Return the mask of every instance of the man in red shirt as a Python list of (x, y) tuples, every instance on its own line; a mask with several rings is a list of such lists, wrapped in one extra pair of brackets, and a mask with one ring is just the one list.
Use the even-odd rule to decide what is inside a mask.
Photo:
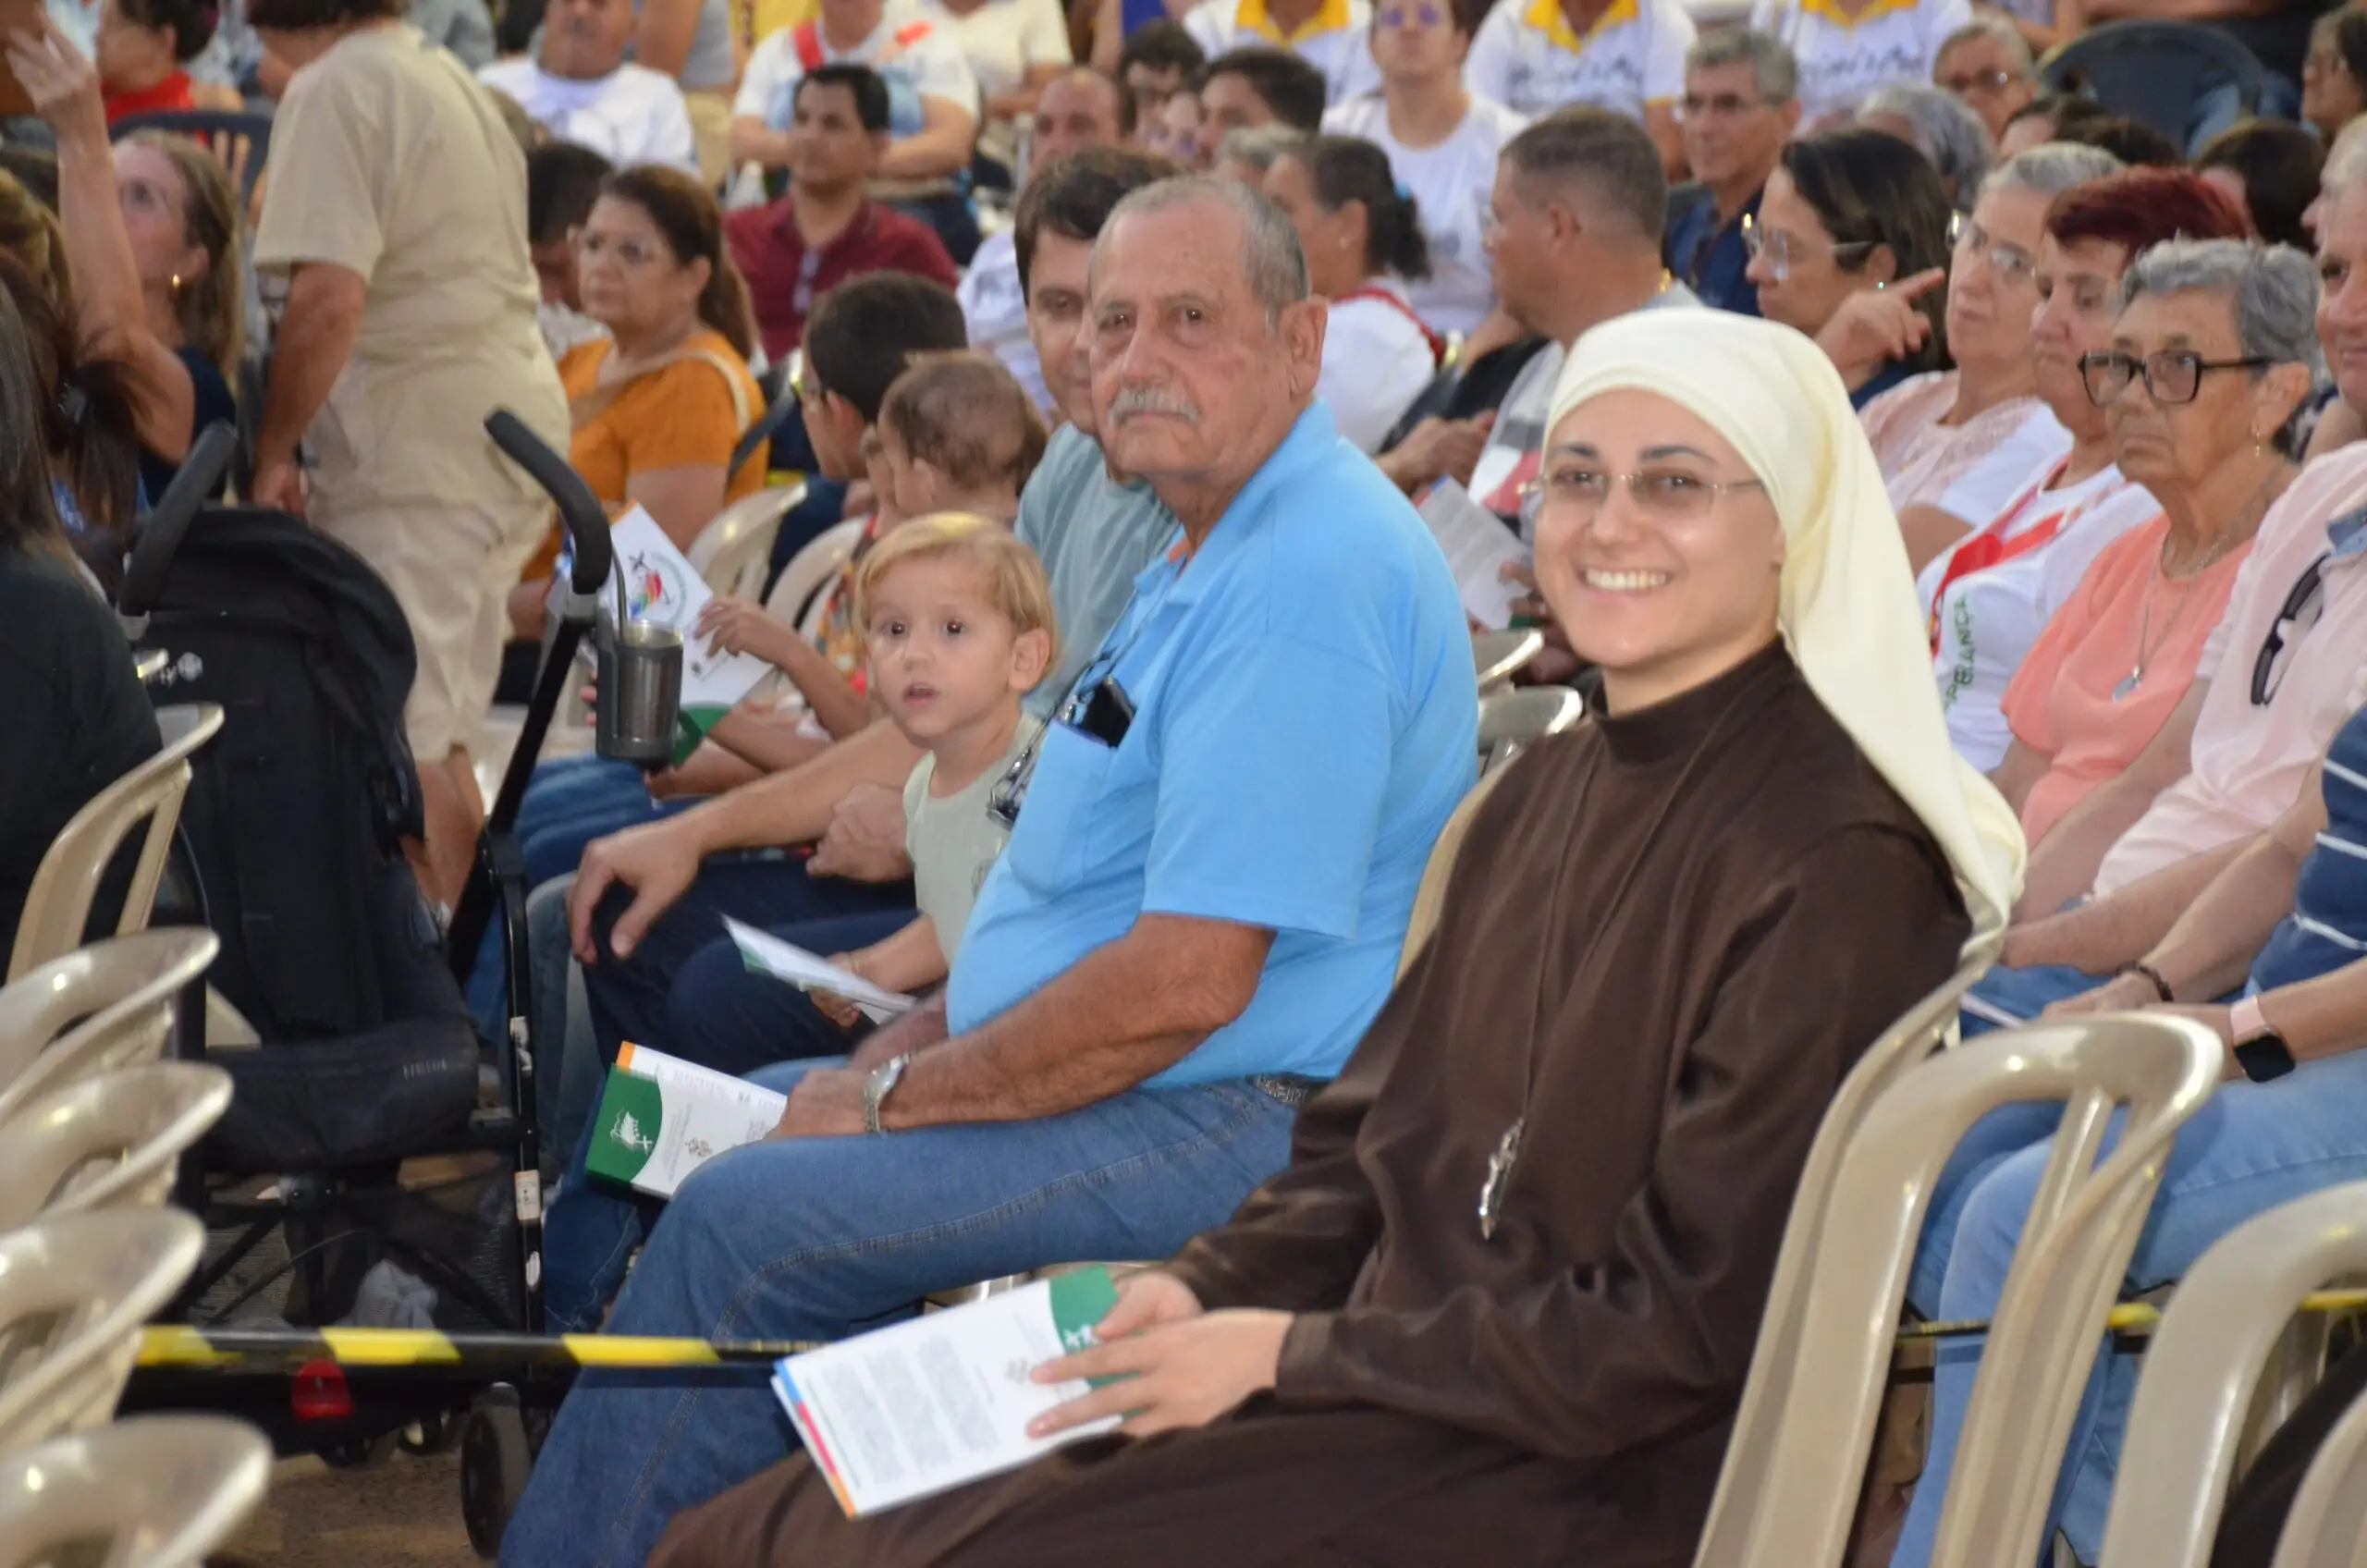
[(799, 346), (814, 301), (840, 281), (881, 270), (916, 274), (953, 288), (959, 272), (942, 242), (927, 225), (868, 200), (865, 188), (889, 143), (889, 95), (886, 82), (867, 66), (832, 62), (809, 70), (797, 86), (789, 139), (790, 190), (778, 202), (730, 214), (725, 225), (731, 255), (748, 282), (767, 356), (778, 361)]

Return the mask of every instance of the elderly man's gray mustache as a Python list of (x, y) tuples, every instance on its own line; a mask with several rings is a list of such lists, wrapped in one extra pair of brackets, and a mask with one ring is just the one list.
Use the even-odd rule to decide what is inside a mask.
[(1202, 416), (1196, 405), (1184, 397), (1158, 388), (1128, 388), (1121, 391), (1113, 400), (1109, 415), (1110, 422), (1118, 424), (1138, 414), (1172, 415), (1196, 426)]

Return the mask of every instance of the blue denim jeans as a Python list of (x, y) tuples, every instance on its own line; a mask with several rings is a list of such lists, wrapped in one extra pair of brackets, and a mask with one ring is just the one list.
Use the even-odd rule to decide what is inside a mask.
[[(608, 1326), (610, 1332), (742, 1339), (832, 1339), (904, 1318), (925, 1294), (1059, 1261), (1167, 1257), (1193, 1234), (1226, 1220), (1251, 1189), (1286, 1162), (1293, 1110), (1244, 1083), (1131, 1091), (1070, 1114), (1031, 1121), (944, 1126), (891, 1135), (768, 1141), (719, 1155), (688, 1180), (654, 1230)], [(787, 1456), (796, 1439), (767, 1383), (770, 1367), (758, 1366), (695, 1375), (586, 1371), (564, 1403), (502, 1547), (508, 1568), (638, 1568), (672, 1516)], [(774, 1089), (790, 1090), (805, 1068), (792, 1063), (753, 1075)]]
[[(612, 886), (595, 910), (592, 930), (600, 961), (584, 968), (584, 983), (602, 1061), (613, 1061), (623, 1040), (736, 1072), (802, 1054), (764, 1038), (769, 1032), (800, 1030), (813, 1014), (800, 993), (778, 981), (747, 973), (721, 923), (727, 915), (768, 931), (863, 914), (893, 917), (865, 940), (886, 935), (915, 916), (912, 883), (871, 884), (808, 875), (801, 856), (765, 853), (710, 857), (689, 890), (649, 927), (629, 959), (617, 960), (608, 942), (614, 921), (631, 902), (631, 889)], [(728, 1065), (720, 1047), (709, 1042), (716, 1031), (728, 1032), (741, 1047), (740, 1062)]]
[[(2296, 1197), (2367, 1176), (2367, 1049), (2310, 1063), (2270, 1084), (2226, 1084), (2181, 1131), (2128, 1271), (2128, 1292), (2147, 1292), (2179, 1279), (2209, 1246), (2242, 1223)], [(1908, 1293), (1918, 1310), (1936, 1319), (1987, 1318), (1993, 1314), (2042, 1173), (2060, 1107), (2040, 1104), (2002, 1108), (1973, 1127), (1936, 1186)], [(2086, 1562), (2097, 1561), (2138, 1369), (2135, 1360), (2106, 1351), (2090, 1382), (2072, 1432), (2051, 1519)], [(1950, 1342), (1938, 1354), (1930, 1455), (1891, 1568), (1922, 1568), (1929, 1561), (1981, 1346), (1976, 1340)]]
[[(671, 1054), (735, 1077), (782, 1062), (843, 1055), (851, 1036), (816, 1009), (805, 993), (768, 975), (750, 973), (731, 943), (707, 947), (678, 977), (675, 988), (684, 1026), (668, 1031)], [(664, 1203), (614, 1183), (590, 1179), (587, 1169), (593, 1128), (589, 1115), (607, 1065), (595, 1049), (581, 1053), (593, 1078), (592, 1090), (570, 1126), (567, 1171), (552, 1200), (545, 1220), (546, 1322), (549, 1332), (592, 1332), (622, 1279), (632, 1250), (663, 1211)], [(866, 946), (909, 923), (910, 912), (891, 912), (772, 928), (772, 935), (825, 956)]]
[[(527, 888), (537, 890), (555, 878), (573, 876), (591, 840), (686, 811), (695, 801), (656, 802), (649, 794), (641, 771), (635, 766), (588, 754), (543, 762), (536, 768), (520, 809), (517, 830), (524, 854)], [(468, 989), (471, 1010), (481, 1033), (490, 1037), (499, 1032), (506, 993), (501, 923), (490, 925), (481, 944)]]
[(1969, 1038), (2000, 1027), (2033, 1020), (2048, 1006), (2103, 985), (2106, 979), (2067, 965), (2042, 965), (2019, 968), (1993, 967), (1968, 993), (1959, 1011), (1962, 1037)]

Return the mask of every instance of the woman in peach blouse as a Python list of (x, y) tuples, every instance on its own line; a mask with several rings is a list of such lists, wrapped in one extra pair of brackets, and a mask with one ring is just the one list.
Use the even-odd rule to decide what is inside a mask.
[(2022, 908), (2047, 912), (2086, 890), (2103, 854), (2163, 788), (2185, 774), (2193, 718), (2215, 662), (2214, 632), (2262, 517), (2293, 476), (2286, 429), (2319, 363), (2312, 321), (2317, 286), (2309, 260), (2295, 251), (2235, 240), (2176, 241), (2149, 249), (2128, 270), (2112, 349), (2087, 355), (2082, 367), (2090, 398), (2105, 411), (2117, 463), (2162, 504), (2163, 514), (2103, 551), (2017, 671), (2002, 704), (2015, 739), (1993, 779), (2020, 815), (2033, 854)]

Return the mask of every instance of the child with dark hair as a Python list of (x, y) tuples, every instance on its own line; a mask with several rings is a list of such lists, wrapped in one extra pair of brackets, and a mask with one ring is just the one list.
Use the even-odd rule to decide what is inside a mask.
[(102, 0), (94, 57), (104, 90), (106, 119), (110, 125), (130, 116), (188, 110), (196, 106), (191, 79), (186, 67), (213, 40), (218, 15), (215, 0)]

